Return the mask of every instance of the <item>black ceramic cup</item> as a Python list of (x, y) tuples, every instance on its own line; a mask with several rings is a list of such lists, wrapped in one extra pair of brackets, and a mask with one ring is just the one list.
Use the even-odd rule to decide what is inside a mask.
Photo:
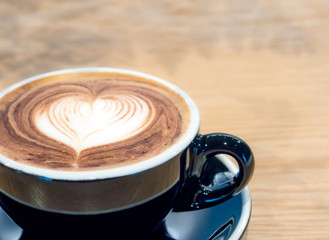
[[(31, 239), (137, 239), (146, 239), (158, 228), (171, 210), (182, 211), (204, 208), (215, 205), (236, 195), (247, 185), (253, 173), (254, 167), (254, 160), (252, 152), (246, 143), (237, 137), (225, 133), (199, 134), (199, 113), (196, 106), (189, 96), (172, 84), (151, 75), (125, 70), (106, 68), (86, 68), (82, 69), (74, 69), (52, 72), (27, 79), (7, 89), (0, 93), (0, 98), (10, 91), (27, 83), (48, 76), (65, 73), (80, 72), (111, 72), (126, 73), (144, 77), (166, 85), (179, 94), (186, 100), (191, 113), (191, 124), (182, 138), (168, 150), (144, 162), (114, 169), (93, 171), (73, 172), (50, 170), (37, 168), (19, 163), (0, 155), (0, 205), (6, 212), (24, 231), (24, 236), (31, 236)], [(239, 165), (239, 171), (233, 179), (220, 185), (214, 183), (203, 170), (208, 158), (217, 154), (224, 154), (231, 155)], [(206, 178), (209, 184), (204, 185), (201, 180)]]

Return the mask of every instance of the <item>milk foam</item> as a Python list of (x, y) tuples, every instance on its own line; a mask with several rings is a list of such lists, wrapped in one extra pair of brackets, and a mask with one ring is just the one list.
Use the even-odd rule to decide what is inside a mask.
[(39, 110), (35, 116), (35, 122), (38, 129), (49, 137), (68, 145), (75, 149), (78, 154), (84, 149), (120, 141), (128, 138), (139, 133), (152, 122), (154, 115), (154, 109), (152, 103), (137, 96), (131, 95), (132, 96), (126, 95), (104, 96), (92, 100), (83, 98), (83, 96), (73, 96), (60, 99), (52, 103), (48, 108)]
[(157, 80), (151, 80), (147, 77), (122, 73), (100, 72), (82, 72), (80, 73), (66, 73), (53, 75), (24, 83), (23, 87), (12, 89), (7, 94), (0, 98), (0, 112), (1, 116), (0, 127), (0, 153), (18, 164), (23, 164), (42, 169), (77, 172), (82, 171), (102, 171), (143, 164), (171, 149), (183, 138), (189, 129), (191, 116), (189, 105), (179, 93)]

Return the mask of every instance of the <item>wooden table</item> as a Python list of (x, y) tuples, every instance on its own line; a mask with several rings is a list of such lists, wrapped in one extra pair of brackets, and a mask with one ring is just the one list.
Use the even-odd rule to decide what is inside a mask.
[(66, 68), (98, 66), (125, 68), (149, 73), (167, 79), (182, 88), (193, 98), (200, 109), (202, 132), (226, 132), (239, 136), (249, 143), (256, 157), (256, 168), (250, 186), (253, 202), (252, 216), (245, 239), (329, 239), (329, 26), (329, 1), (322, 0), (258, 1), (254, 0), (208, 1), (165, 0), (151, 1), (105, 1), (101, 0), (87, 1), (12, 1), (0, 0), (0, 90), (27, 77), (49, 71)]

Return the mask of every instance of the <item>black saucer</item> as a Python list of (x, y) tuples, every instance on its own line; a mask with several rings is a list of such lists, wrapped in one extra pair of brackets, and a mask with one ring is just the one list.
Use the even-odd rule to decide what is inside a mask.
[[(251, 200), (248, 188), (245, 188), (241, 193), (227, 201), (213, 207), (205, 209), (185, 212), (171, 212), (165, 220), (163, 225), (155, 234), (151, 240), (229, 240), (241, 239), (248, 224), (251, 213)], [(0, 240), (25, 240), (29, 239), (17, 225), (8, 217), (4, 211), (0, 207)], [(230, 171), (235, 172), (237, 171), (234, 165), (225, 156), (219, 155), (217, 157), (223, 168), (223, 172)]]

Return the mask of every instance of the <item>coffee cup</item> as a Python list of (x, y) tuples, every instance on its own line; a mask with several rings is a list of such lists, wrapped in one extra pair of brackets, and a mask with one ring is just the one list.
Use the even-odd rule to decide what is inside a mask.
[[(149, 74), (126, 70), (109, 68), (80, 68), (51, 72), (32, 77), (15, 84), (0, 93), (0, 206), (32, 239), (76, 239), (115, 239), (148, 238), (159, 227), (170, 211), (190, 211), (214, 206), (238, 194), (248, 184), (254, 169), (254, 158), (251, 150), (245, 142), (237, 137), (224, 133), (212, 133), (203, 135), (199, 133), (200, 119), (198, 110), (194, 102), (187, 94), (171, 83)], [(217, 154), (226, 154), (232, 156), (239, 166), (239, 172), (228, 182), (204, 185), (200, 179), (210, 177), (203, 170), (209, 158)]]

